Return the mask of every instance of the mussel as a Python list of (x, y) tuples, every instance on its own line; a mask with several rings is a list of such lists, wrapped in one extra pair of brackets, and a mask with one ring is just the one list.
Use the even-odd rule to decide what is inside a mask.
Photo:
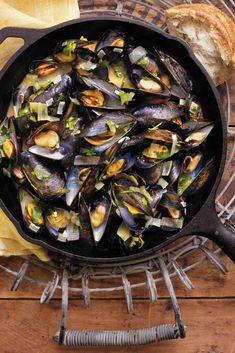
[(62, 171), (60, 171), (58, 167), (53, 165), (48, 165), (48, 163), (42, 161), (37, 157), (31, 153), (27, 151), (28, 152), (22, 152), (20, 156), (20, 162), (24, 173), (30, 184), (34, 189), (37, 194), (43, 199), (47, 200), (51, 200), (60, 197), (66, 193), (64, 176)]
[(178, 195), (181, 196), (185, 191), (192, 183), (193, 181), (197, 176), (202, 168), (204, 164), (203, 152), (199, 151), (194, 151), (187, 155), (186, 156), (183, 161), (178, 181), (177, 190)]
[(172, 57), (161, 51), (157, 51), (159, 52), (156, 52), (157, 56), (169, 73), (170, 74), (171, 82), (170, 81), (172, 95), (173, 94), (180, 97), (186, 97), (191, 90), (192, 88), (192, 83), (189, 79), (187, 74), (184, 68), (175, 60)]
[(62, 63), (71, 63), (75, 61), (76, 60), (76, 56), (75, 51), (77, 47), (77, 40), (69, 39), (62, 43), (58, 43), (53, 52), (53, 57), (57, 62)]
[(169, 97), (170, 93), (168, 89), (164, 84), (158, 77), (154, 77), (147, 72), (142, 68), (141, 67), (136, 65), (133, 65), (129, 67), (128, 72), (129, 77), (134, 86), (141, 92), (151, 94), (165, 96)]
[(212, 130), (215, 124), (211, 123), (204, 127), (202, 127), (198, 130), (193, 131), (184, 141), (185, 147), (188, 148), (194, 148), (199, 146), (208, 136)]
[(80, 168), (76, 166), (72, 166), (68, 173), (67, 178), (66, 187), (68, 191), (65, 196), (66, 204), (70, 207), (74, 202), (86, 179), (90, 173), (91, 172), (91, 168), (83, 168), (85, 167)]
[(62, 160), (69, 159), (73, 154), (75, 150), (76, 145), (76, 141), (74, 137), (70, 135), (66, 125), (61, 121), (57, 122), (50, 122), (42, 125), (37, 129), (33, 133), (28, 139), (26, 143), (30, 146), (28, 149), (33, 154), (46, 158), (54, 160)]
[(100, 190), (101, 191), (97, 191), (94, 195), (94, 199), (88, 204), (88, 209), (90, 218), (91, 226), (95, 243), (97, 244), (102, 238), (106, 229), (112, 205), (110, 196), (106, 191)]
[(71, 241), (75, 241), (79, 240), (80, 236), (80, 222), (78, 214), (72, 211), (68, 211), (61, 208), (57, 208), (53, 207), (55, 208), (51, 208), (45, 212), (45, 223), (48, 230), (51, 235), (59, 241), (64, 242)]
[(110, 162), (105, 169), (102, 175), (102, 179), (105, 180), (115, 176), (120, 173), (122, 173), (126, 171), (132, 167), (134, 165), (135, 161), (135, 156), (134, 151), (128, 150), (130, 151), (124, 151), (116, 156), (113, 160), (110, 161)]
[(58, 64), (52, 60), (36, 60), (30, 64), (29, 70), (33, 73), (40, 77), (45, 77), (50, 75), (54, 73), (58, 70)]
[(113, 145), (130, 131), (130, 130), (134, 125), (134, 119), (132, 115), (124, 113), (116, 112), (118, 113), (108, 113), (91, 122), (92, 123), (82, 131), (79, 136), (84, 138), (92, 147), (93, 151), (97, 153), (103, 152), (107, 149)]
[(109, 30), (103, 34), (99, 41), (98, 42), (96, 48), (96, 52), (100, 51), (101, 49), (106, 47), (113, 46), (121, 48), (123, 48), (125, 44), (125, 40), (126, 36), (122, 29), (118, 28), (114, 28), (114, 29)]
[(18, 192), (19, 192), (19, 200), (21, 208), (22, 214), (23, 219), (25, 224), (32, 232), (37, 233), (41, 231), (43, 226), (44, 226), (44, 221), (43, 210), (37, 198), (23, 188), (20, 188)]
[(2, 122), (0, 125), (0, 158), (5, 157), (11, 160), (13, 160), (17, 159), (18, 151), (18, 144), (16, 132), (15, 125), (13, 118), (14, 117), (8, 118), (6, 117)]
[(168, 190), (167, 192), (163, 194), (159, 204), (162, 208), (171, 218), (175, 219), (179, 219), (185, 215), (185, 209), (181, 199), (178, 194), (173, 191)]
[(125, 88), (133, 89), (134, 87), (130, 80), (128, 76), (127, 69), (127, 67), (124, 61), (125, 60), (119, 59), (111, 63), (108, 67), (108, 78), (109, 82), (122, 89)]

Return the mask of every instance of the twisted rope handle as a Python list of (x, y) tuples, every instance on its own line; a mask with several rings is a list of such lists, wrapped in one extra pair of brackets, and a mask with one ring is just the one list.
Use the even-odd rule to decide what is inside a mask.
[[(64, 338), (62, 343), (66, 346), (70, 346), (74, 347), (81, 346), (123, 346), (142, 345), (164, 340), (175, 339), (179, 338), (179, 332), (178, 328), (176, 324), (165, 324), (153, 327), (141, 329), (131, 330), (110, 331), (104, 330), (83, 330), (79, 331), (73, 330), (67, 330), (64, 334)], [(59, 344), (59, 339), (60, 333), (58, 332), (54, 335), (54, 340)]]

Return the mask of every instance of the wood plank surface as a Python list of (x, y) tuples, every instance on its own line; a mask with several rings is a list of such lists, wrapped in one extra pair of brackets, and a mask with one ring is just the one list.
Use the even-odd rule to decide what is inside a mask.
[[(40, 306), (36, 300), (0, 300), (0, 308), (1, 312), (0, 321), (1, 332), (0, 337), (1, 353), (65, 353), (80, 352), (93, 353), (97, 352), (146, 353), (235, 353), (235, 299), (212, 300), (188, 299), (179, 301), (185, 323), (188, 324), (187, 338), (183, 340), (179, 339), (172, 341), (151, 344), (147, 346), (129, 347), (100, 347), (78, 348), (74, 349), (60, 346), (53, 342), (52, 337), (57, 330), (58, 326), (60, 302), (54, 299), (49, 305)], [(137, 328), (152, 326), (173, 321), (172, 311), (168, 300), (160, 300), (155, 305), (143, 300), (137, 300), (135, 313), (127, 314), (122, 300), (105, 300), (105, 306), (103, 300), (97, 300), (93, 302), (91, 310), (85, 309), (79, 299), (70, 302), (69, 319), (69, 327), (73, 329), (99, 329), (106, 328), (110, 329)]]

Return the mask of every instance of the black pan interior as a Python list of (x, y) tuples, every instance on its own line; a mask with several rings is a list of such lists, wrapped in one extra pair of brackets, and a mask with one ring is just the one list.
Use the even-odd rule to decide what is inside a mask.
[[(1, 87), (0, 94), (0, 117), (3, 118), (6, 112), (12, 89), (18, 85), (24, 76), (28, 69), (28, 65), (32, 60), (46, 57), (51, 51), (57, 42), (69, 38), (75, 38), (84, 35), (90, 39), (97, 38), (107, 29), (116, 25), (120, 25), (132, 35), (138, 39), (139, 43), (152, 50), (154, 46), (175, 58), (186, 70), (190, 78), (193, 82), (194, 90), (202, 105), (205, 116), (215, 121), (215, 127), (209, 139), (208, 146), (208, 154), (214, 154), (216, 162), (215, 170), (209, 184), (205, 190), (191, 200), (187, 221), (194, 217), (207, 199), (213, 187), (220, 177), (219, 171), (222, 167), (223, 141), (224, 122), (221, 119), (221, 113), (215, 95), (206, 75), (199, 67), (190, 56), (188, 51), (183, 44), (174, 39), (170, 39), (164, 34), (155, 29), (146, 28), (138, 24), (121, 20), (111, 19), (107, 20), (99, 19), (88, 22), (78, 22), (70, 24), (66, 26), (61, 26), (28, 47), (25, 51), (21, 53), (4, 74), (0, 83)], [(41, 234), (37, 235), (29, 232), (24, 225), (21, 219), (21, 214), (19, 206), (16, 200), (16, 192), (10, 180), (2, 175), (0, 175), (0, 196), (8, 211), (8, 214), (15, 223), (22, 236), (32, 241), (53, 249), (81, 259), (98, 261), (105, 258), (113, 262), (124, 255), (120, 250), (117, 240), (113, 240), (112, 233), (107, 233), (106, 239), (107, 243), (114, 245), (112, 251), (105, 246), (105, 241), (103, 247), (92, 247), (84, 241), (65, 243), (61, 243), (55, 240), (45, 231)], [(146, 245), (142, 255), (146, 254), (155, 247), (167, 240), (166, 234), (162, 231), (155, 230), (148, 233), (145, 238)], [(178, 234), (171, 235), (173, 241), (178, 235)]]

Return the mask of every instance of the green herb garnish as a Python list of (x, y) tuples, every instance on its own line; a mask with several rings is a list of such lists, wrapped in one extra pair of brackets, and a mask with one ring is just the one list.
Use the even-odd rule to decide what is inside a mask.
[(71, 102), (76, 105), (80, 105), (80, 101), (76, 98), (74, 98), (70, 97)]
[(111, 120), (107, 120), (106, 123), (107, 126), (110, 131), (111, 132), (115, 134), (117, 129), (119, 126)]
[(73, 131), (75, 127), (78, 120), (78, 118), (69, 118), (67, 121), (66, 126), (70, 129), (68, 130)]
[(148, 65), (149, 63), (149, 58), (146, 56), (142, 57), (137, 63), (139, 65)]
[(110, 63), (106, 60), (104, 60), (100, 59), (98, 63), (98, 66), (101, 67), (108, 68), (109, 64)]
[(121, 105), (126, 105), (124, 104), (128, 103), (133, 100), (133, 99), (135, 95), (135, 93), (133, 92), (127, 92), (120, 90), (119, 97), (120, 95)]
[(31, 218), (33, 223), (35, 224), (39, 224), (41, 223), (40, 220), (42, 217), (42, 212), (41, 208), (37, 207), (33, 207), (32, 209)]
[(95, 156), (96, 154), (94, 151), (88, 148), (81, 147), (80, 149), (80, 153), (83, 155), (91, 156)]
[(63, 50), (63, 53), (66, 55), (70, 56), (75, 52), (77, 45), (76, 41), (74, 40), (67, 40), (67, 42), (66, 46)]
[(59, 190), (59, 193), (64, 194), (66, 194), (70, 192), (70, 189), (68, 188), (63, 188)]

